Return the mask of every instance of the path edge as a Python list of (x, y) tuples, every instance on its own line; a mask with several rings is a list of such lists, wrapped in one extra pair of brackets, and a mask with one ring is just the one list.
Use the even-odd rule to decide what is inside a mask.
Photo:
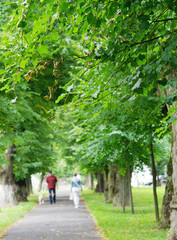
[(103, 240), (109, 240), (109, 239), (105, 237), (102, 229), (98, 224), (98, 223), (95, 217), (91, 212), (83, 196), (82, 195), (81, 193), (81, 198), (83, 201), (86, 207), (86, 208), (90, 215), (96, 226), (97, 233), (102, 239)]
[(19, 221), (25, 217), (28, 213), (32, 211), (36, 208), (37, 208), (37, 207), (39, 204), (37, 200), (36, 203), (33, 208), (26, 212), (22, 218), (21, 216), (18, 220), (17, 218), (17, 221), (16, 221), (7, 227), (4, 231), (0, 232), (0, 240), (3, 240), (3, 236), (4, 238), (7, 234), (7, 233), (10, 229), (11, 228), (16, 224), (18, 224)]

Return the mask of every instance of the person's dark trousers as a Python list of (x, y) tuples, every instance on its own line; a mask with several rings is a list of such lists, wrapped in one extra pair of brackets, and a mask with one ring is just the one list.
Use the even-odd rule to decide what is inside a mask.
[[(53, 189), (49, 189), (49, 199), (51, 204), (54, 203), (56, 203), (56, 197), (55, 192), (55, 188), (51, 188)], [(53, 193), (53, 198), (52, 195), (52, 191)]]

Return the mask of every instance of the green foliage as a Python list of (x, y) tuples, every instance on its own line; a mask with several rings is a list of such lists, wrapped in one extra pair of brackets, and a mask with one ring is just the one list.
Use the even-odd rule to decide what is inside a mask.
[[(152, 139), (161, 138), (169, 131), (169, 125), (174, 122), (173, 111), (167, 118), (164, 125), (162, 112), (165, 104), (173, 104), (176, 100), (176, 78), (174, 73), (176, 66), (176, 52), (177, 28), (175, 23), (177, 12), (175, 1), (158, 0), (138, 1), (91, 1), (76, 0), (72, 1), (28, 1), (6, 2), (3, 12), (5, 21), (1, 25), (1, 54), (0, 61), (1, 89), (3, 93), (3, 102), (2, 111), (4, 118), (1, 119), (0, 124), (2, 131), (6, 133), (10, 131), (13, 136), (11, 140), (21, 147), (17, 152), (20, 165), (23, 153), (28, 158), (28, 145), (31, 151), (32, 157), (36, 151), (35, 163), (28, 160), (24, 161), (24, 173), (31, 166), (31, 173), (34, 168), (40, 170), (43, 163), (40, 159), (46, 157), (46, 162), (53, 160), (49, 150), (52, 132), (47, 121), (55, 112), (48, 113), (49, 108), (53, 108), (53, 102), (64, 106), (62, 111), (71, 112), (72, 119), (64, 127), (60, 127), (64, 136), (59, 133), (60, 147), (55, 147), (61, 150), (60, 156), (67, 158), (67, 162), (71, 164), (75, 163), (80, 165), (85, 171), (95, 171), (113, 163), (117, 163), (123, 172), (127, 165), (132, 167), (140, 166), (144, 163), (148, 163), (149, 155), (149, 144)], [(10, 107), (4, 100), (8, 98), (9, 102), (18, 96), (19, 107)], [(30, 93), (29, 99), (19, 97), (23, 87), (25, 85), (24, 95)], [(12, 97), (16, 83), (22, 85), (17, 94)], [(26, 132), (29, 138), (28, 144), (22, 144)], [(31, 108), (26, 111), (20, 110), (23, 104)], [(14, 126), (14, 122), (20, 122), (19, 126)], [(40, 141), (45, 147), (41, 151)], [(28, 127), (27, 124), (28, 120), (32, 121)], [(41, 119), (46, 119), (39, 125)], [(35, 128), (38, 123), (39, 129)], [(29, 111), (31, 117), (27, 116)], [(7, 7), (10, 14), (7, 14)], [(27, 80), (28, 84), (23, 83)], [(13, 113), (9, 116), (8, 112)], [(17, 140), (14, 135), (18, 136)]]
[(5, 163), (5, 151), (9, 145), (15, 145), (15, 149), (13, 165), (13, 170), (15, 177), (17, 181), (25, 178), (32, 174), (39, 172), (46, 172), (54, 165), (56, 160), (55, 153), (52, 148), (53, 136), (54, 134), (52, 126), (49, 119), (53, 113), (51, 110), (52, 103), (48, 103), (40, 97), (39, 92), (37, 87), (31, 86), (26, 82), (20, 82), (22, 83), (17, 83), (10, 86), (11, 87), (10, 91), (6, 93), (3, 90), (0, 98), (2, 103), (0, 109), (0, 125), (1, 133), (0, 137), (1, 141), (0, 145), (1, 153), (0, 155), (1, 163)]
[(155, 154), (156, 166), (157, 176), (160, 175), (164, 175), (164, 169), (167, 165), (169, 161), (171, 152), (171, 138), (170, 140), (169, 136), (165, 136), (164, 138), (159, 140), (157, 138), (154, 144), (154, 150)]
[[(142, 163), (149, 165), (150, 156), (149, 155), (149, 147), (151, 139), (155, 138), (156, 134), (155, 131), (158, 126), (159, 128), (160, 121), (163, 117), (161, 110), (159, 99), (143, 97), (138, 97), (133, 100), (125, 102), (121, 100), (122, 94), (115, 94), (102, 100), (99, 104), (88, 107), (87, 106), (81, 111), (74, 111), (73, 116), (75, 120), (72, 130), (67, 129), (69, 135), (68, 139), (75, 139), (74, 146), (73, 145), (69, 148), (76, 151), (72, 155), (77, 163), (79, 164), (82, 170), (89, 172), (104, 171), (106, 167), (112, 164), (117, 164), (123, 175), (128, 164), (131, 168), (142, 167)], [(127, 99), (131, 98), (130, 97), (127, 91)]]

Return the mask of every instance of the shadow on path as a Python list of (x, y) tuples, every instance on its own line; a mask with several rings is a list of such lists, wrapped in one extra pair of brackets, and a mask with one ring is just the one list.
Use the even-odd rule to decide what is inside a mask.
[(69, 187), (58, 189), (57, 194), (57, 200), (56, 204), (50, 204), (48, 198), (45, 199), (44, 205), (39, 205), (34, 209), (30, 212), (22, 219), (12, 227), (2, 239), (7, 240), (59, 240), (57, 239), (66, 240), (73, 240), (88, 239), (92, 240), (96, 239), (98, 240), (104, 239), (98, 235), (95, 224), (87, 210), (83, 201), (81, 199), (80, 208), (76, 209), (74, 207), (73, 201), (69, 201)]

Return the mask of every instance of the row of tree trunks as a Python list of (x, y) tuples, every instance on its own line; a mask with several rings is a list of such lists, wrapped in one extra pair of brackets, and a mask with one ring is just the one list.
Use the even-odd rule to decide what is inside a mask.
[(5, 155), (5, 164), (1, 167), (0, 172), (0, 204), (4, 205), (5, 204), (16, 204), (20, 201), (27, 201), (27, 197), (32, 190), (31, 180), (30, 176), (29, 178), (22, 181), (16, 182), (14, 177), (13, 170), (13, 164), (14, 158), (13, 156), (15, 152), (15, 146), (13, 145), (7, 148)]
[(105, 168), (104, 174), (98, 171), (96, 175), (98, 184), (97, 182), (96, 190), (94, 191), (103, 193), (104, 191), (105, 198), (105, 202), (107, 203), (112, 202), (115, 207), (121, 207), (123, 208), (123, 212), (125, 212), (125, 206), (130, 205), (131, 203), (131, 207), (132, 213), (134, 213), (132, 196), (131, 185), (131, 173), (130, 168), (128, 169), (127, 170), (124, 176), (122, 176), (119, 172), (118, 166), (114, 164), (114, 165)]

